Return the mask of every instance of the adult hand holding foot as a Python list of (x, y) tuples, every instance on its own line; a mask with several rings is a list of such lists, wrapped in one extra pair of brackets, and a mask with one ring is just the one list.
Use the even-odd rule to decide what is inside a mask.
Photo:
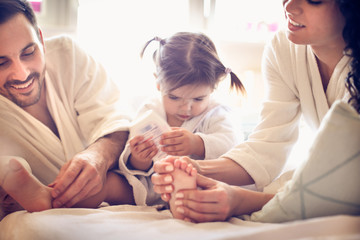
[[(190, 159), (186, 157), (177, 158), (173, 157), (169, 157), (161, 161), (155, 163), (154, 166), (155, 173), (152, 177), (155, 192), (162, 194), (162, 199), (170, 202), (170, 209), (174, 217), (193, 222), (225, 221), (228, 217), (251, 213), (258, 210), (274, 196), (260, 192), (252, 191), (236, 186), (232, 186), (222, 182), (197, 174), (196, 170), (190, 162), (189, 164)], [(180, 176), (173, 173), (177, 171), (183, 171), (190, 180), (196, 180), (196, 187), (189, 188), (182, 186)]]
[(71, 207), (83, 200), (100, 192), (106, 182), (107, 171), (110, 163), (107, 163), (107, 159), (115, 159), (116, 156), (120, 155), (120, 149), (112, 147), (116, 145), (116, 138), (121, 138), (121, 134), (116, 137), (116, 133), (111, 134), (113, 135), (100, 139), (83, 151), (77, 154), (69, 161), (63, 165), (54, 182), (50, 186), (54, 187), (51, 193), (53, 198), (54, 198), (53, 207)]
[[(340, 100), (352, 105), (358, 114), (360, 110), (360, 47), (359, 40), (360, 5), (358, 0), (333, 0), (321, 1), (299, 0), (283, 0), (283, 7), (287, 24), (286, 29), (279, 31), (265, 47), (262, 62), (263, 77), (267, 87), (259, 121), (253, 132), (248, 136), (248, 140), (238, 145), (216, 159), (199, 161), (195, 167), (200, 174), (223, 182), (223, 183), (197, 176), (197, 186), (204, 190), (194, 190), (180, 191), (184, 194), (183, 207), (184, 216), (199, 222), (204, 221), (223, 220), (230, 216), (250, 212), (258, 208), (271, 197), (261, 192), (254, 192), (226, 184), (239, 186), (254, 183), (257, 190), (261, 191), (281, 174), (292, 148), (298, 139), (299, 133), (300, 119), (304, 119), (313, 130), (319, 129), (326, 115), (334, 104)], [(158, 162), (154, 165), (154, 169), (157, 173), (152, 176), (155, 192), (162, 194), (163, 200), (169, 199), (171, 191), (169, 173), (166, 169), (171, 163)], [(226, 206), (221, 204), (228, 202), (229, 206), (223, 210), (226, 214), (215, 216), (219, 208), (213, 206), (217, 201), (220, 206)], [(234, 206), (233, 199), (237, 199), (238, 206)], [(328, 214), (334, 214), (327, 209), (322, 209)], [(331, 149), (321, 149), (326, 151)]]

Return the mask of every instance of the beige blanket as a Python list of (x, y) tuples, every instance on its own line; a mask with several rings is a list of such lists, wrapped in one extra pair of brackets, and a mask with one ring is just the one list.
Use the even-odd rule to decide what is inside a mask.
[(216, 222), (196, 224), (173, 219), (169, 210), (158, 211), (155, 207), (148, 207), (124, 205), (118, 206), (105, 207), (98, 209), (53, 209), (41, 212), (33, 213), (22, 211), (10, 214), (0, 222), (0, 239), (12, 240), (17, 239), (25, 240), (30, 239), (40, 240), (45, 239), (61, 239), (72, 240), (85, 239), (89, 240), (134, 239), (178, 240), (191, 239), (203, 240), (210, 239), (214, 240), (227, 239), (274, 239), (278, 240), (285, 239), (360, 239), (360, 217), (355, 217), (342, 215), (337, 216), (311, 219), (280, 224), (257, 223), (243, 220), (236, 218), (232, 218), (226, 222)]

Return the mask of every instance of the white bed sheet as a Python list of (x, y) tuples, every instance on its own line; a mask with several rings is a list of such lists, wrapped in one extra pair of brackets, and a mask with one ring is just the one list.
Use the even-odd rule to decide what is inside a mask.
[(232, 218), (226, 222), (216, 222), (195, 224), (173, 219), (168, 209), (159, 211), (153, 207), (122, 205), (104, 207), (97, 209), (53, 209), (41, 212), (31, 213), (24, 211), (16, 212), (9, 215), (0, 222), (0, 239), (8, 240), (17, 239), (25, 240), (60, 239), (73, 240), (85, 239), (89, 240), (96, 239), (106, 240), (119, 239), (136, 239), (177, 240), (190, 239), (205, 240), (210, 239), (214, 240), (233, 239), (274, 239), (278, 240), (285, 239), (352, 239), (360, 239), (360, 217), (342, 215), (304, 220), (279, 224), (259, 223), (247, 221), (236, 218)]

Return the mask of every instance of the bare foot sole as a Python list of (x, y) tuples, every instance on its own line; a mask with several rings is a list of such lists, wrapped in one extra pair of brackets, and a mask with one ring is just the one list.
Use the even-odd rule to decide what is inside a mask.
[(0, 165), (1, 169), (0, 176), (0, 184), (3, 189), (17, 202), (26, 210), (30, 212), (40, 211), (52, 208), (51, 203), (52, 200), (50, 192), (51, 188), (44, 185), (36, 178), (29, 171), (30, 167), (24, 159), (17, 157), (13, 157), (0, 157)]
[(171, 196), (170, 203), (169, 201), (170, 207), (170, 209), (174, 218), (180, 219), (184, 219), (184, 216), (180, 213), (176, 211), (177, 204), (176, 203), (176, 196), (175, 198), (176, 193), (180, 190), (187, 189), (196, 189), (196, 170), (188, 165), (188, 163), (184, 161), (179, 160), (175, 160), (174, 165), (174, 171), (170, 174), (172, 174), (174, 180), (173, 182), (174, 190)]

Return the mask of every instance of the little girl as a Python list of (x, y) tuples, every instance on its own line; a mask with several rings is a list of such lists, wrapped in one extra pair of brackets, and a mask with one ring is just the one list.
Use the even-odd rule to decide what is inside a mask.
[(128, 143), (120, 159), (119, 165), (121, 173), (125, 175), (133, 189), (136, 205), (145, 205), (164, 204), (159, 195), (153, 191), (150, 177), (153, 172), (152, 167), (154, 156), (160, 151), (172, 156), (190, 156), (196, 159), (213, 159), (220, 156), (239, 143), (238, 135), (231, 120), (229, 109), (211, 98), (211, 94), (217, 86), (229, 73), (231, 77), (231, 87), (243, 93), (245, 92), (244, 86), (236, 75), (228, 68), (223, 65), (219, 59), (214, 43), (205, 35), (201, 33), (179, 32), (166, 39), (154, 38), (146, 43), (141, 53), (141, 57), (149, 44), (153, 41), (159, 41), (159, 46), (153, 55), (156, 68), (157, 87), (161, 94), (160, 98), (151, 99), (138, 111), (138, 116), (149, 110), (153, 111), (167, 122), (172, 130), (161, 135), (160, 148), (150, 139), (146, 139), (142, 136), (135, 136), (129, 139)]

